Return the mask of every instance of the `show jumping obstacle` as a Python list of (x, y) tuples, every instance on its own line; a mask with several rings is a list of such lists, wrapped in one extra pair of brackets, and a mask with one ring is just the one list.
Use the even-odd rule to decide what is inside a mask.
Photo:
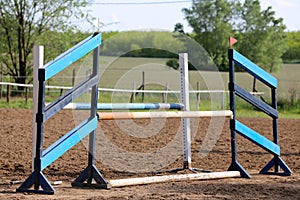
[[(231, 121), (230, 126), (231, 130), (232, 162), (227, 172), (219, 172), (158, 176), (113, 180), (107, 181), (97, 169), (94, 164), (95, 140), (96, 129), (98, 124), (97, 113), (97, 108), (102, 105), (97, 104), (99, 76), (98, 70), (99, 66), (99, 47), (101, 43), (101, 34), (95, 33), (60, 56), (53, 61), (43, 66), (41, 60), (34, 60), (40, 66), (36, 72), (39, 80), (35, 80), (34, 96), (37, 102), (36, 115), (34, 115), (35, 123), (33, 130), (34, 153), (33, 154), (33, 172), (17, 190), (17, 192), (29, 192), (47, 194), (54, 194), (54, 189), (43, 174), (42, 170), (44, 169), (89, 134), (89, 145), (88, 166), (71, 185), (73, 186), (107, 188), (116, 187), (163, 182), (167, 181), (198, 180), (232, 177), (238, 177), (240, 176), (250, 178), (250, 176), (241, 165), (237, 162), (237, 155), (236, 132), (263, 148), (274, 155), (273, 160), (260, 172), (275, 174), (290, 175), (291, 171), (280, 157), (280, 149), (278, 143), (278, 132), (277, 123), (278, 115), (276, 97), (277, 80), (233, 49), (229, 49), (229, 65), (230, 69), (229, 73), (230, 79), (229, 85), (230, 93), (230, 111), (189, 111), (189, 103), (187, 54), (179, 54), (181, 81), (181, 104), (168, 104), (118, 105), (104, 105), (111, 110), (117, 108), (126, 109), (176, 109), (181, 111), (173, 112), (131, 112), (127, 113), (123, 112), (102, 112), (98, 113), (99, 120), (129, 119), (146, 118), (183, 118), (182, 122), (183, 138), (183, 169), (191, 169), (191, 146), (190, 124), (189, 119), (195, 117), (230, 117)], [(75, 99), (92, 88), (91, 100), (91, 104), (87, 105), (73, 104), (73, 107), (90, 110), (90, 116), (79, 125), (44, 150), (42, 150), (44, 129), (44, 122), (50, 118), (66, 106)], [(93, 50), (93, 71), (91, 75), (49, 105), (45, 106), (45, 85), (46, 81), (88, 53)], [(273, 132), (274, 142), (270, 141), (261, 135), (236, 120), (235, 94), (264, 112), (273, 118)], [(272, 88), (272, 105), (270, 106), (238, 86), (234, 81), (234, 65), (236, 64), (241, 67), (253, 76)], [(274, 166), (274, 172), (267, 171)], [(278, 168), (282, 168), (284, 172), (280, 173)], [(43, 56), (37, 56), (38, 59)]]
[[(29, 192), (45, 194), (54, 194), (54, 189), (42, 172), (43, 170), (86, 136), (89, 135), (89, 145), (88, 166), (80, 175), (76, 180), (83, 182), (87, 179), (90, 183), (93, 179), (97, 182), (102, 183), (106, 181), (94, 165), (94, 161), (93, 154), (96, 129), (98, 125), (98, 120), (96, 114), (96, 109), (98, 97), (98, 91), (99, 75), (98, 71), (99, 65), (99, 52), (101, 41), (101, 34), (95, 33), (56, 58), (52, 61), (43, 66), (39, 66), (43, 62), (40, 60), (35, 60), (35, 66), (38, 66), (37, 73), (38, 77), (35, 76), (34, 87), (34, 98), (37, 97), (36, 119), (33, 131), (36, 135), (32, 138), (35, 143), (34, 151), (33, 172), (17, 190), (17, 192)], [(43, 145), (44, 123), (68, 104), (81, 95), (90, 90), (92, 88), (91, 99), (91, 103), (90, 116), (80, 124), (44, 150), (42, 150)], [(46, 81), (72, 64), (87, 54), (93, 50), (93, 70), (91, 75), (58, 98), (50, 104), (45, 107), (45, 89)], [(43, 56), (34, 56), (41, 59)]]
[[(254, 143), (261, 147), (275, 156), (260, 172), (262, 174), (272, 174), (291, 175), (291, 171), (289, 168), (280, 157), (280, 147), (278, 144), (278, 117), (277, 104), (276, 89), (278, 85), (276, 78), (275, 78), (262, 69), (242, 55), (233, 49), (228, 49), (229, 65), (229, 79), (230, 101), (230, 108), (233, 114), (233, 117), (230, 123), (231, 135), (232, 157), (232, 162), (228, 170), (236, 170), (241, 172), (241, 176), (247, 178), (251, 177), (246, 171), (240, 164), (237, 159), (237, 152), (236, 133), (237, 133)], [(236, 104), (235, 95), (241, 98), (269, 116), (272, 117), (273, 127), (272, 125), (273, 133), (273, 142), (248, 127), (240, 122), (236, 118)], [(259, 80), (267, 86), (271, 88), (271, 92), (272, 100), (271, 106), (256, 97), (236, 84), (234, 80), (235, 78), (234, 73), (234, 69), (235, 65), (242, 68), (247, 72), (254, 77)], [(274, 172), (268, 172), (273, 166), (274, 168)], [(280, 168), (284, 171), (279, 173)]]

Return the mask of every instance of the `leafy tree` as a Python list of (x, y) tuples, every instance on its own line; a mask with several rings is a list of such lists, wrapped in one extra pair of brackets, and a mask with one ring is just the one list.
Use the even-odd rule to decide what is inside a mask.
[(187, 9), (188, 8), (183, 9), (187, 20), (196, 34), (195, 39), (206, 49), (216, 65), (218, 66), (219, 70), (228, 70), (227, 57), (228, 39), (230, 35), (234, 35), (240, 41), (235, 47), (245, 55), (265, 69), (271, 72), (279, 68), (282, 62), (281, 58), (286, 49), (285, 45), (286, 39), (285, 28), (282, 18), (276, 19), (275, 13), (270, 6), (265, 10), (261, 10), (260, 1), (258, 0), (245, 0), (243, 4), (241, 2), (234, 0), (194, 0), (191, 8)]
[[(80, 31), (76, 31), (71, 28), (67, 28), (64, 32), (54, 31), (47, 31), (47, 33), (39, 36), (36, 41), (35, 44), (45, 46), (43, 47), (47, 47), (44, 50), (45, 63), (46, 63), (52, 60), (62, 53), (69, 49), (90, 35), (92, 34), (90, 33), (85, 33)], [(28, 81), (30, 81), (29, 78)]]
[(228, 37), (232, 34), (233, 26), (231, 22), (234, 14), (234, 9), (235, 1), (217, 0), (198, 0), (193, 2), (192, 7), (183, 9), (185, 15), (188, 22), (193, 29), (196, 35), (194, 39), (201, 44), (208, 53), (220, 70), (225, 70), (227, 67), (227, 53), (225, 50), (228, 46)]
[(174, 32), (182, 33), (186, 33), (184, 32), (184, 28), (183, 24), (179, 23), (176, 23), (174, 27)]
[(239, 43), (237, 44), (237, 48), (240, 52), (244, 54), (250, 59), (261, 67), (270, 72), (276, 71), (282, 63), (281, 57), (286, 50), (286, 39), (285, 26), (282, 18), (275, 19), (275, 13), (270, 6), (265, 10), (261, 10), (261, 8), (259, 0), (246, 0), (242, 6), (240, 14), (241, 23), (238, 30), (240, 34)]
[(168, 58), (176, 57), (176, 51), (179, 51), (184, 48), (182, 42), (175, 38), (174, 38), (172, 33), (168, 32), (156, 32), (150, 31), (152, 32), (142, 31), (131, 31), (127, 32), (121, 32), (112, 36), (108, 39), (104, 41), (101, 47), (101, 51), (102, 55), (116, 56), (133, 57), (145, 57)]
[(283, 58), (285, 61), (300, 60), (300, 31), (295, 31), (293, 32), (288, 32), (287, 35), (288, 36), (287, 43), (288, 50), (284, 53)]
[(38, 1), (34, 0), (0, 0), (0, 28), (1, 38), (0, 55), (1, 53), (0, 64), (4, 65), (5, 69), (5, 73), (12, 76), (15, 82), (22, 83), (27, 83), (26, 78), (32, 74), (32, 49), (38, 38), (49, 31), (62, 31), (69, 30), (71, 17), (85, 18), (88, 19), (86, 14), (85, 14), (79, 9), (88, 5), (88, 0), (51, 0), (53, 1), (42, 0)]
[[(188, 66), (189, 70), (198, 70), (213, 71), (216, 69), (211, 58), (203, 47), (198, 44), (193, 38), (197, 38), (195, 33), (185, 33), (184, 30), (183, 24), (179, 23), (176, 23), (174, 27), (174, 31), (173, 37), (179, 40), (183, 45), (181, 52), (185, 52), (188, 53), (188, 59), (189, 61)], [(173, 62), (171, 58), (169, 65)], [(168, 63), (167, 64), (169, 67)]]
[[(259, 0), (245, 0), (244, 4), (243, 4), (239, 10), (240, 19), (241, 23), (237, 30), (239, 34), (239, 42), (237, 45), (237, 49), (255, 63), (266, 70), (270, 72), (270, 73), (279, 69), (282, 63), (282, 56), (286, 49), (286, 39), (285, 26), (282, 18), (275, 19), (275, 13), (270, 6), (265, 10), (261, 10), (261, 8)], [(256, 93), (256, 80), (254, 77), (252, 91)]]

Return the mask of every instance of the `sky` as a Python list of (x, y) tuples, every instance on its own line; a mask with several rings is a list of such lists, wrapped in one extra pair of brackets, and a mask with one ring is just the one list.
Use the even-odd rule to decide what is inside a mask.
[[(147, 30), (151, 29), (156, 30), (162, 30), (173, 31), (175, 23), (182, 23), (186, 32), (190, 32), (193, 30), (188, 25), (187, 21), (184, 19), (184, 15), (182, 11), (183, 8), (190, 8), (192, 4), (192, 0), (177, 0), (176, 2), (184, 1), (180, 3), (175, 3), (176, 0), (93, 0), (93, 4), (87, 8), (91, 15), (97, 19), (99, 19), (94, 21), (95, 27), (89, 26), (82, 26), (90, 31), (97, 31), (98, 24), (100, 24), (100, 31), (117, 31), (140, 30)], [(277, 17), (282, 17), (286, 26), (288, 31), (300, 30), (300, 0), (261, 0), (262, 9), (266, 9), (270, 5), (275, 12)], [(160, 4), (134, 4), (136, 3), (147, 2), (145, 3), (154, 2), (166, 2), (171, 1), (174, 3)], [(113, 4), (105, 4), (108, 3), (123, 3), (119, 5)], [(85, 24), (82, 22), (78, 21), (77, 24)], [(129, 5), (124, 3), (135, 3)]]

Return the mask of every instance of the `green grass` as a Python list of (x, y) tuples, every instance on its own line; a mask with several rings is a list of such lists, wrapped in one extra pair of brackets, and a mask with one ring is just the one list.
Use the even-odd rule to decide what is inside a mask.
[[(112, 58), (104, 57), (102, 60), (101, 70), (102, 74), (100, 85), (102, 87), (121, 87), (129, 89), (133, 89), (133, 83), (135, 83), (137, 87), (142, 84), (142, 71), (144, 71), (146, 82), (154, 82), (160, 85), (164, 85), (169, 82), (169, 88), (179, 88), (179, 72), (164, 66), (167, 59), (145, 58), (119, 58), (112, 63)], [(271, 75), (275, 76), (278, 80), (278, 92), (277, 90), (278, 97), (287, 98), (291, 95), (291, 90), (295, 89), (300, 91), (300, 64), (284, 64), (281, 70)], [(189, 73), (190, 89), (197, 89), (197, 82), (200, 82), (201, 90), (212, 89), (227, 89), (228, 77), (228, 72), (223, 72), (191, 71)], [(253, 77), (246, 73), (237, 72), (236, 75), (236, 81), (239, 85), (248, 90), (252, 90), (253, 81)], [(267, 95), (270, 93), (268, 88), (258, 81), (257, 82), (257, 90), (263, 92)]]
[(26, 103), (24, 98), (11, 98), (10, 102), (8, 104), (6, 100), (7, 99), (2, 98), (1, 100), (0, 98), (0, 108), (17, 108), (32, 109), (32, 99), (28, 99), (28, 102)]
[[(249, 117), (254, 118), (252, 117), (269, 118), (266, 114), (258, 111), (250, 105), (239, 100), (238, 99), (237, 104), (236, 112), (238, 117)], [(32, 100), (28, 98), (28, 102), (26, 103), (24, 98), (11, 98), (10, 104), (6, 102), (6, 99), (0, 99), (0, 108), (15, 108), (32, 109)], [(300, 104), (297, 106), (286, 109), (279, 108), (279, 118), (300, 119)], [(221, 110), (221, 104), (217, 102), (213, 103), (209, 100), (201, 100), (199, 110)], [(150, 96), (145, 96), (146, 102), (161, 102), (161, 96), (154, 95)], [(116, 100), (111, 101), (111, 95), (107, 93), (108, 94), (100, 96), (99, 102), (105, 103), (110, 102), (117, 102)], [(168, 96), (168, 102), (179, 102), (176, 96)], [(77, 99), (76, 103), (77, 102), (88, 102), (89, 97), (81, 97), (81, 99)], [(123, 95), (123, 101), (120, 97), (119, 102), (129, 102), (130, 96), (124, 97)], [(190, 104), (191, 110), (196, 110), (196, 105), (195, 101), (191, 101)], [(134, 101), (138, 103), (142, 102), (140, 94)], [(54, 100), (53, 96), (46, 98), (46, 102), (50, 102)], [(226, 105), (224, 109), (229, 109), (229, 105)]]
[[(134, 84), (137, 89), (142, 83), (142, 72), (145, 72), (145, 79), (146, 83), (151, 83), (152, 87), (147, 85), (147, 89), (156, 89), (167, 84), (168, 82), (170, 90), (178, 90), (180, 86), (180, 82), (179, 79), (180, 75), (178, 71), (169, 68), (165, 64), (168, 59), (158, 58), (137, 58), (123, 57), (119, 58), (102, 56), (100, 58), (100, 70), (101, 78), (99, 86), (103, 88), (115, 88), (132, 89)], [(291, 90), (296, 90), (300, 91), (300, 64), (284, 64), (281, 70), (271, 75), (275, 76), (278, 79), (279, 85), (277, 93), (279, 98), (290, 98), (291, 94)], [(223, 89), (227, 90), (228, 76), (227, 72), (190, 71), (189, 73), (190, 89), (197, 89), (197, 82), (200, 82), (200, 87), (202, 90), (211, 89)], [(79, 83), (82, 79), (91, 70), (91, 56), (87, 56), (82, 60), (74, 64), (69, 68), (60, 73), (50, 80), (50, 85), (56, 85), (71, 86), (73, 71), (75, 68), (75, 83)], [(248, 90), (252, 90), (253, 77), (246, 73), (237, 72), (236, 75), (236, 81), (239, 85)], [(257, 84), (257, 90), (265, 93), (266, 97), (270, 93), (268, 88), (258, 81)], [(154, 83), (156, 83), (157, 87), (153, 87)]]
[[(237, 116), (246, 117), (261, 117), (265, 118), (270, 117), (264, 113), (259, 111), (255, 108), (249, 104), (240, 99), (237, 99), (237, 106), (236, 108)], [(278, 105), (279, 118), (285, 118), (296, 119), (300, 119), (300, 101), (295, 103), (294, 105), (291, 105), (284, 107), (281, 106), (282, 102), (280, 101), (279, 100)], [(291, 103), (286, 102), (285, 105), (289, 104)]]
[[(256, 118), (270, 118), (269, 116), (261, 112), (255, 111), (257, 110), (249, 109), (237, 109), (237, 116), (239, 117)], [(294, 110), (292, 111), (280, 111), (279, 109), (279, 118), (296, 119), (300, 119), (300, 113)]]
[[(106, 57), (100, 56), (100, 69), (101, 77), (99, 86), (103, 88), (108, 88), (129, 89), (138, 88), (142, 83), (142, 72), (145, 73), (146, 90), (164, 90), (167, 83), (170, 90), (180, 90), (180, 76), (179, 71), (171, 69), (165, 65), (167, 59), (147, 58), (120, 58)], [(277, 93), (279, 102), (280, 117), (300, 118), (299, 106), (294, 106), (289, 104), (293, 94), (296, 102), (300, 97), (300, 64), (284, 64), (283, 68), (278, 72), (272, 74), (278, 79), (279, 85)], [(197, 90), (197, 82), (200, 82), (200, 90), (227, 90), (228, 76), (228, 72), (225, 72), (189, 71), (190, 90)], [(50, 85), (72, 86), (73, 78), (73, 70), (75, 70), (75, 84), (80, 82), (90, 71), (92, 64), (92, 56), (87, 56), (81, 60), (57, 75), (47, 83)], [(129, 102), (131, 93), (117, 93), (101, 92), (99, 98), (99, 102), (114, 102)], [(210, 98), (208, 94), (201, 94), (200, 110), (215, 110), (220, 109), (220, 96), (215, 96), (216, 102), (211, 103)], [(236, 73), (236, 81), (239, 85), (247, 90), (251, 91), (253, 82), (253, 77), (246, 73)], [(3, 98), (0, 102), (0, 107), (11, 108), (31, 108), (31, 100), (26, 104), (24, 99), (12, 99), (11, 103), (7, 104)], [(264, 117), (264, 114), (256, 114), (256, 110), (249, 106), (242, 104), (238, 106), (238, 114), (242, 116), (255, 116)], [(145, 94), (145, 102), (162, 102), (162, 94)], [(270, 100), (270, 89), (266, 87), (258, 81), (257, 84), (257, 90), (264, 93), (263, 96), (266, 100)], [(46, 97), (47, 102), (53, 101), (60, 93), (60, 91), (47, 90)], [(167, 102), (179, 102), (179, 94), (169, 94)], [(195, 93), (190, 98), (191, 109), (194, 110), (196, 106)], [(89, 102), (89, 98), (85, 95), (76, 101), (80, 101)], [(136, 102), (141, 102), (141, 95), (136, 96)], [(228, 94), (226, 100), (228, 105)], [(285, 98), (285, 102), (280, 100)]]

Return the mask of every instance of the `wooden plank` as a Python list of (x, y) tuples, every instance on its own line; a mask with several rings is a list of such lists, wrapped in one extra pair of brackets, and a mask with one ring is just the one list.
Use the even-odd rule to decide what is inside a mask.
[(41, 169), (43, 170), (58, 158), (66, 152), (80, 141), (90, 133), (97, 128), (98, 122), (97, 124), (97, 119), (95, 116), (95, 118), (89, 121), (87, 120), (72, 130), (54, 143), (45, 150), (44, 149), (43, 154), (41, 160)]
[(250, 93), (242, 88), (236, 84), (234, 84), (234, 89), (236, 93), (236, 95), (243, 99), (249, 103), (262, 111), (268, 115), (274, 118), (278, 118), (278, 111), (266, 103), (254, 96)]
[(108, 181), (111, 188), (122, 187), (126, 186), (141, 185), (156, 183), (160, 183), (174, 181), (186, 181), (203, 180), (214, 179), (229, 178), (240, 177), (240, 172), (238, 171), (228, 171), (226, 172), (220, 172), (204, 173), (184, 174), (171, 175), (157, 176), (144, 177), (134, 178), (122, 179), (112, 180)]
[(270, 87), (275, 88), (278, 86), (277, 79), (261, 68), (255, 64), (247, 58), (238, 52), (232, 49), (230, 50), (232, 51), (230, 55), (236, 64), (237, 64), (242, 68), (255, 77)]
[(240, 122), (236, 120), (235, 121), (235, 129), (239, 134), (248, 139), (254, 143), (261, 147), (267, 151), (275, 155), (280, 155), (280, 148), (279, 146), (263, 136), (256, 132), (250, 128), (246, 126)]
[(94, 34), (89, 37), (73, 47), (52, 61), (46, 64), (43, 68), (45, 68), (46, 69), (45, 74), (45, 80), (49, 79), (67, 67), (81, 58), (101, 44), (101, 35), (99, 32), (98, 34)]
[(210, 117), (231, 117), (232, 115), (232, 111), (228, 110), (224, 110), (220, 111), (190, 111), (164, 112), (98, 112), (99, 118), (99, 120), (109, 120), (128, 119), (139, 119), (160, 118), (189, 118)]
[(44, 121), (48, 120), (50, 118), (54, 115), (61, 110), (72, 101), (81, 95), (89, 90), (94, 86), (98, 84), (99, 78), (100, 77), (96, 76), (85, 80), (74, 87), (70, 90), (68, 91), (51, 103), (47, 105), (46, 109), (45, 107)]

